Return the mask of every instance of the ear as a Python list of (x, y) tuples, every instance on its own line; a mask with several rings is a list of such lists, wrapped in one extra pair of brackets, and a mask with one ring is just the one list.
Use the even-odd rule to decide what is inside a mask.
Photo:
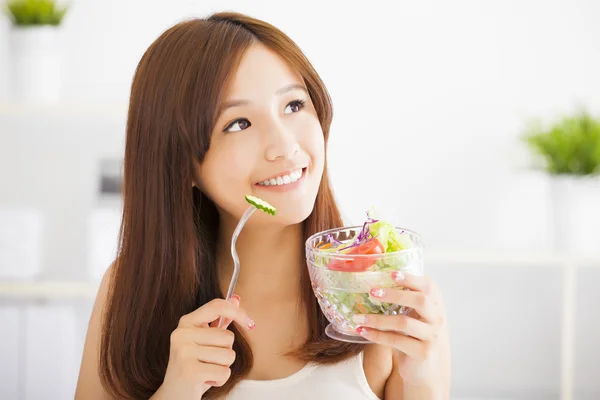
[(196, 166), (192, 171), (191, 175), (192, 187), (193, 188), (200, 188), (200, 184), (198, 183), (200, 178), (199, 175), (199, 166)]

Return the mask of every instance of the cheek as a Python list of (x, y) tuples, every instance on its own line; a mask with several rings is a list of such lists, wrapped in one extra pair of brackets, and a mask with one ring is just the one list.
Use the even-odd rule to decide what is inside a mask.
[(301, 147), (307, 152), (311, 159), (311, 167), (314, 172), (322, 172), (324, 164), (325, 154), (324, 134), (318, 120), (312, 120), (306, 127), (304, 130), (305, 134), (302, 139)]
[(316, 114), (312, 115), (306, 114), (305, 117), (300, 120), (295, 128), (297, 133), (297, 140), (301, 147), (310, 155), (316, 158), (318, 156), (323, 156), (324, 140), (323, 131)]
[(248, 150), (248, 146), (238, 146), (234, 144), (225, 143), (209, 150), (203, 163), (200, 168), (200, 172), (202, 188), (217, 204), (223, 208), (227, 208), (225, 203), (227, 199), (237, 199), (248, 190), (250, 183), (250, 175), (256, 160), (252, 157), (253, 152)]

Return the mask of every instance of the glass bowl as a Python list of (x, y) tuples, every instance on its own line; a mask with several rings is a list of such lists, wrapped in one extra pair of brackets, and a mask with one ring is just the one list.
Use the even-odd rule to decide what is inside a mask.
[(384, 314), (391, 315), (406, 314), (411, 310), (403, 306), (380, 301), (369, 295), (372, 288), (403, 288), (393, 280), (392, 273), (397, 270), (418, 275), (423, 275), (423, 248), (421, 236), (411, 230), (395, 227), (395, 229), (402, 239), (405, 248), (396, 252), (373, 254), (346, 254), (335, 252), (334, 247), (342, 248), (351, 243), (362, 230), (364, 226), (352, 226), (323, 231), (308, 238), (306, 242), (306, 257), (312, 288), (322, 311), (330, 323), (325, 331), (328, 336), (339, 341), (358, 343), (370, 342), (356, 332), (358, 325), (351, 320), (355, 314)]

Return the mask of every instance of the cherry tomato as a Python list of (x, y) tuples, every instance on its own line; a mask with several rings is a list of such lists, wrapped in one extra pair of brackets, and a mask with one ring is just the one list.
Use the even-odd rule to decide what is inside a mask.
[[(361, 272), (365, 271), (377, 262), (373, 259), (365, 258), (358, 258), (356, 259), (332, 259), (327, 266), (329, 270), (349, 272)], [(372, 238), (358, 246), (350, 249), (342, 254), (380, 254), (384, 253), (384, 248), (380, 241), (376, 238)]]

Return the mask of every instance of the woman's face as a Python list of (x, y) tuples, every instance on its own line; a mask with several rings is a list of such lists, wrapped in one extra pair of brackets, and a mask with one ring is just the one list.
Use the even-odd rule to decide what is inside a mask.
[(260, 215), (261, 220), (287, 225), (298, 223), (307, 218), (312, 211), (324, 168), (324, 139), (322, 129), (302, 77), (277, 54), (261, 44), (253, 44), (245, 53), (225, 93), (225, 99), (212, 134), (211, 145), (199, 169), (200, 187), (208, 197), (212, 199), (221, 211), (239, 219), (248, 206), (244, 199), (245, 195), (252, 194), (272, 204), (277, 210), (277, 216)]

